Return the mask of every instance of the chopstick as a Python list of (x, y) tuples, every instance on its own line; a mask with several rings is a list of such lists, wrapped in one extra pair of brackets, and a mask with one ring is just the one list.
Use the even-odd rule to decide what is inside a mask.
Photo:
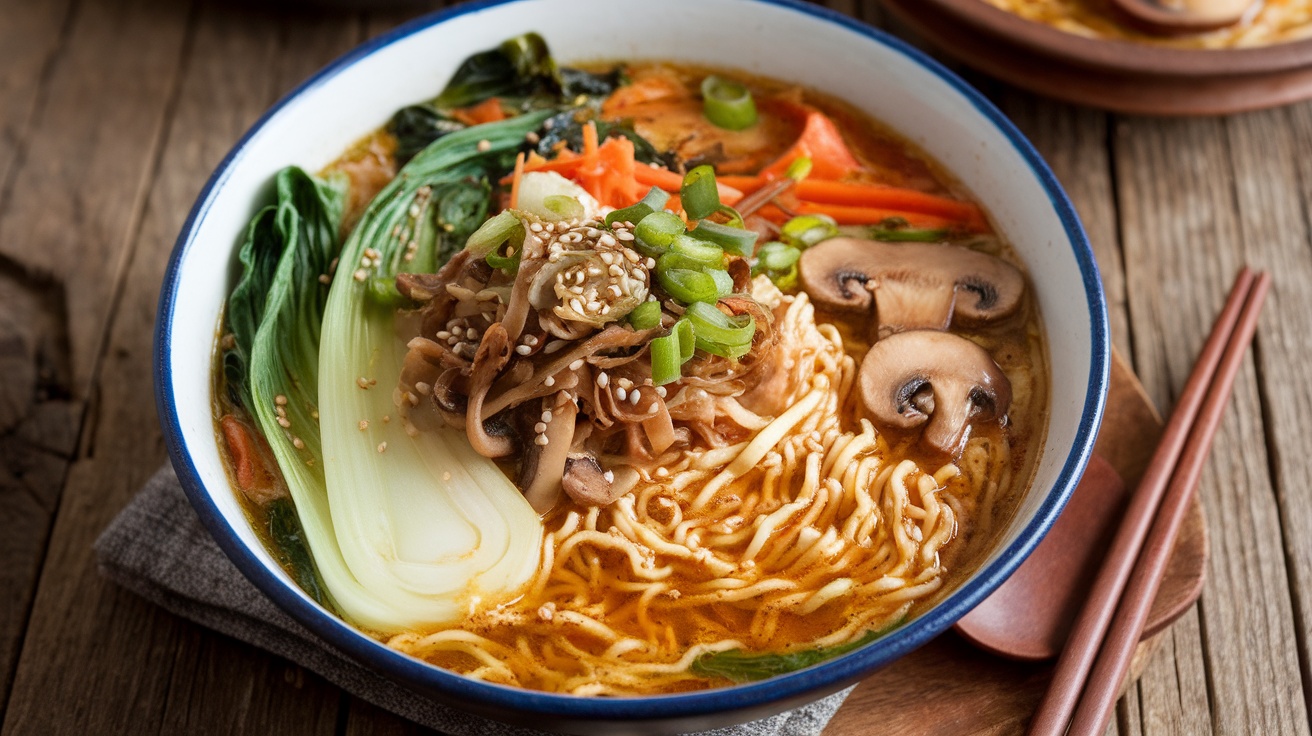
[[(1126, 510), (1123, 520), (1054, 670), (1053, 678), (1029, 728), (1030, 736), (1058, 736), (1067, 732), (1068, 720), (1075, 711), (1070, 734), (1101, 734), (1140, 636), (1209, 447), (1228, 398), (1239, 365), (1256, 328), (1256, 320), (1270, 283), (1269, 274), (1256, 275), (1247, 267), (1240, 272), (1204, 346), (1147, 469)], [(1144, 560), (1136, 562), (1148, 539)], [(1161, 518), (1154, 522), (1159, 506), (1165, 509)], [(1201, 411), (1203, 419), (1194, 426)]]

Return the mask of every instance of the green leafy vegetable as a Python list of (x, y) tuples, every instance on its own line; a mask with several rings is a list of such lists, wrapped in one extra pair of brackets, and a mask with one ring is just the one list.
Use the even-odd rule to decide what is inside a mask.
[(732, 682), (741, 683), (756, 681), (806, 668), (857, 649), (881, 637), (900, 624), (901, 620), (882, 630), (871, 631), (854, 641), (833, 647), (811, 649), (785, 653), (752, 653), (739, 649), (705, 654), (697, 658), (690, 667), (691, 671), (701, 676), (723, 678)]
[(441, 137), (465, 128), (464, 124), (441, 113), (432, 107), (424, 105), (412, 105), (403, 108), (396, 112), (387, 125), (387, 131), (397, 139), (397, 146), (394, 154), (398, 162), (403, 164), (413, 158), (416, 154)]
[(466, 59), (457, 70), (442, 93), (432, 103), (439, 109), (450, 109), (470, 106), (494, 97), (530, 98), (545, 97), (555, 101), (561, 97), (562, 85), (556, 66), (544, 39), (536, 33), (529, 33), (509, 39), (493, 49), (476, 54)]
[[(239, 379), (244, 406), (265, 436), (289, 487), (295, 480), (290, 476), (322, 474), (322, 456), (317, 419), (318, 346), (321, 320), (328, 291), (319, 278), (328, 273), (339, 248), (338, 233), (344, 205), (344, 183), (319, 181), (294, 166), (281, 171), (276, 178), (277, 203), (260, 211), (252, 222), (239, 254), (243, 272), (228, 302), (227, 315), (236, 343), (225, 359), (225, 367), (239, 365), (246, 369), (241, 376), (228, 372), (229, 383)], [(316, 600), (325, 601), (311, 554), (291, 499), (277, 499), (268, 506), (271, 537), (299, 585)]]
[(594, 111), (587, 107), (580, 107), (555, 114), (544, 123), (542, 129), (538, 132), (539, 140), (535, 148), (537, 153), (549, 158), (554, 156), (557, 147), (562, 143), (577, 152), (583, 149), (583, 130), (590, 121), (596, 125), (599, 142), (617, 136), (629, 139), (634, 144), (636, 161), (649, 164), (654, 163), (665, 168), (671, 168), (674, 162), (671, 156), (657, 151), (653, 145), (635, 131), (630, 124), (596, 119)]

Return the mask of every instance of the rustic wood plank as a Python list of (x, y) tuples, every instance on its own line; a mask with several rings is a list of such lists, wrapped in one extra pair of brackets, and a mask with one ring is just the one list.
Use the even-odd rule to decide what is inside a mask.
[[(189, 58), (169, 65), (187, 69), (156, 180), (135, 239), (139, 244), (124, 282), (122, 307), (114, 319), (97, 386), (99, 405), (65, 490), (4, 726), (4, 733), (232, 732), (333, 733), (337, 726), (338, 690), (292, 665), (177, 619), (98, 579), (89, 546), (97, 533), (165, 457), (150, 396), (151, 331), (160, 279), (172, 243), (196, 192), (231, 144), (276, 96), (357, 40), (357, 24), (272, 15), (244, 6), (216, 3), (204, 8)], [(87, 241), (107, 251), (123, 244), (114, 241)], [(175, 12), (181, 24), (187, 9)]]
[(0, 12), (0, 213), (3, 213), (6, 194), (13, 186), (10, 175), (28, 137), (41, 89), (51, 62), (59, 50), (72, 4), (70, 0), (5, 0), (3, 12)]
[[(71, 3), (10, 0), (0, 18), (0, 346), (0, 367), (8, 378), (0, 390), (0, 564), (6, 595), (0, 605), (0, 703), (7, 698), (54, 512), (74, 448), (88, 392), (87, 382), (110, 308), (131, 222), (139, 215), (142, 186), (153, 165), (173, 76), (181, 46), (184, 11), (164, 13), (128, 1), (97, 3), (69, 18)], [(142, 40), (130, 49), (118, 49), (118, 34)]]
[(1312, 707), (1312, 679), (1309, 637), (1312, 632), (1312, 464), (1307, 453), (1312, 432), (1312, 383), (1305, 368), (1308, 355), (1312, 355), (1312, 225), (1309, 220), (1309, 204), (1312, 200), (1312, 165), (1306, 154), (1312, 144), (1312, 104), (1304, 103), (1286, 109), (1235, 117), (1227, 126), (1229, 148), (1236, 179), (1235, 192), (1243, 235), (1242, 252), (1248, 262), (1273, 272), (1274, 289), (1267, 306), (1256, 348), (1263, 422), (1283, 534), (1283, 546), (1293, 596), (1294, 633), (1301, 674), (1302, 697), (1305, 708)]
[[(1183, 382), (1240, 260), (1237, 245), (1243, 241), (1234, 193), (1228, 184), (1235, 176), (1226, 141), (1226, 120), (1163, 120), (1123, 119), (1115, 129), (1114, 147), (1136, 369), (1158, 404), (1165, 407)], [(1288, 578), (1281, 542), (1280, 519), (1268, 470), (1256, 376), (1251, 359), (1243, 367), (1200, 489), (1212, 533), (1213, 554), (1201, 604), (1201, 642), (1211, 708), (1211, 724), (1214, 732), (1308, 733), (1308, 723), (1301, 690), (1297, 655), (1287, 643), (1295, 639)], [(1188, 692), (1197, 692), (1198, 671), (1188, 671)], [(1189, 658), (1175, 660), (1183, 676)], [(1182, 702), (1181, 709), (1198, 708), (1198, 703)], [(1255, 175), (1263, 169), (1248, 162)], [(1148, 692), (1144, 699), (1161, 703)]]

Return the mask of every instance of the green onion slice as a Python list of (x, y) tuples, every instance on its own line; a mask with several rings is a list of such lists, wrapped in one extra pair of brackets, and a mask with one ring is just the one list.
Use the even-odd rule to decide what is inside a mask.
[(824, 240), (835, 237), (839, 234), (837, 223), (830, 216), (819, 214), (809, 214), (792, 218), (783, 225), (781, 234), (787, 243), (801, 249), (810, 247)]
[(485, 259), (488, 264), (494, 268), (499, 269), (509, 274), (513, 274), (517, 273), (521, 260), (522, 246), (518, 248), (510, 250), (506, 255), (502, 255), (496, 250), (488, 253)]
[(628, 222), (637, 223), (655, 211), (645, 202), (641, 201), (626, 208), (613, 211), (606, 215), (604, 222), (608, 228), (617, 222)]
[(723, 268), (724, 250), (719, 245), (682, 234), (675, 237), (666, 255), (675, 255), (702, 268)]
[(671, 383), (680, 379), (682, 362), (680, 341), (678, 333), (672, 332), (667, 335), (653, 339), (650, 343), (650, 355), (652, 379), (653, 384), (660, 385)]
[(706, 271), (712, 278), (716, 286), (716, 294), (717, 300), (729, 295), (733, 290), (733, 279), (726, 270), (720, 269), (710, 269)]
[(659, 326), (661, 322), (661, 315), (662, 311), (659, 303), (655, 301), (647, 301), (640, 304), (629, 313), (628, 320), (635, 330), (644, 330)]
[(686, 304), (698, 302), (715, 302), (718, 298), (718, 287), (713, 277), (701, 271), (681, 268), (667, 268), (663, 269), (658, 267), (656, 273), (658, 282), (665, 291), (677, 300)]
[(557, 221), (577, 220), (583, 218), (586, 209), (577, 198), (566, 195), (547, 195), (543, 200), (544, 207), (557, 216)]
[(670, 195), (658, 187), (651, 187), (647, 194), (640, 201), (648, 206), (654, 211), (658, 211), (664, 208), (670, 199)]
[(685, 317), (692, 322), (695, 331), (697, 347), (719, 355), (725, 355), (718, 350), (733, 351), (738, 348), (745, 347), (749, 349), (755, 330), (755, 322), (751, 315), (728, 316), (711, 304), (699, 302), (689, 305)]
[(735, 131), (747, 129), (757, 122), (757, 113), (754, 101), (749, 90), (740, 83), (712, 75), (705, 78), (701, 85), (704, 104), (704, 115), (716, 126)]
[(786, 177), (795, 181), (799, 182), (805, 179), (810, 173), (813, 167), (813, 162), (811, 158), (803, 156), (797, 158), (790, 164), (785, 173)]
[(716, 186), (714, 171), (710, 165), (700, 165), (688, 172), (683, 181), (680, 192), (681, 201), (684, 211), (690, 219), (700, 220), (716, 212), (722, 207)]
[(656, 211), (642, 218), (636, 225), (634, 231), (636, 249), (648, 256), (658, 256), (666, 250), (677, 236), (686, 232), (686, 225), (677, 215), (664, 211)]
[(505, 210), (484, 222), (469, 238), (465, 247), (473, 257), (483, 257), (495, 251), (522, 228), (519, 218), (513, 210)]
[(691, 321), (685, 317), (677, 321), (672, 330), (672, 334), (678, 337), (680, 349), (680, 362), (685, 363), (693, 357), (696, 348), (695, 339), (695, 329)]
[(758, 236), (756, 232), (707, 220), (701, 220), (690, 233), (691, 237), (716, 244), (724, 250), (733, 254), (746, 257), (751, 255)]

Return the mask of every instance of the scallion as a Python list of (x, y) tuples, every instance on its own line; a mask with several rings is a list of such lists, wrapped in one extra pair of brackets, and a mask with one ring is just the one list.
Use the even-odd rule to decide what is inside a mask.
[(704, 78), (701, 86), (705, 116), (718, 127), (738, 131), (752, 126), (757, 120), (757, 111), (750, 91), (740, 83), (713, 75)]
[(634, 231), (636, 249), (648, 256), (659, 256), (666, 250), (677, 236), (686, 232), (686, 225), (677, 215), (664, 211), (656, 211), (642, 218), (636, 225)]
[(678, 334), (672, 332), (667, 335), (653, 339), (650, 344), (651, 377), (654, 385), (662, 385), (674, 382), (681, 378), (681, 348)]
[(678, 337), (678, 343), (680, 347), (680, 359), (681, 363), (685, 363), (693, 357), (696, 348), (695, 339), (695, 329), (691, 321), (685, 317), (677, 321), (672, 329), (671, 333)]
[(689, 305), (685, 316), (693, 325), (696, 337), (697, 347), (718, 354), (725, 354), (711, 349), (712, 347), (732, 350), (743, 347), (749, 348), (755, 331), (755, 322), (751, 315), (728, 316), (711, 304), (699, 302)]
[(467, 242), (465, 248), (474, 257), (483, 257), (495, 251), (504, 243), (516, 234), (517, 230), (522, 230), (522, 226), (516, 213), (511, 210), (505, 210), (484, 222), (470, 237)]
[(837, 225), (833, 218), (820, 214), (809, 214), (795, 217), (784, 224), (781, 230), (782, 237), (789, 244), (800, 249), (808, 248), (824, 240), (837, 236), (839, 233)]
[(731, 294), (733, 290), (733, 279), (726, 270), (720, 269), (709, 269), (705, 272), (711, 276), (716, 286), (716, 296), (717, 300)]
[(709, 165), (702, 165), (694, 168), (686, 174), (680, 190), (681, 203), (685, 212), (690, 219), (700, 220), (718, 211), (721, 207), (713, 168)]
[(723, 268), (724, 250), (716, 244), (682, 234), (674, 238), (666, 255), (675, 255), (702, 268)]
[(714, 301), (718, 300), (718, 289), (714, 278), (708, 274), (698, 270), (679, 268), (667, 268), (663, 269), (658, 267), (656, 273), (658, 282), (665, 291), (680, 302), (687, 304), (698, 302)]
[(572, 196), (556, 194), (546, 196), (543, 200), (543, 206), (558, 217), (557, 221), (577, 220), (583, 218), (586, 210), (579, 200)]
[(751, 255), (758, 236), (756, 232), (718, 223), (705, 219), (699, 221), (697, 225), (690, 233), (692, 237), (716, 244), (728, 252), (745, 257)]
[(662, 311), (659, 303), (655, 301), (647, 301), (640, 304), (629, 313), (628, 320), (635, 330), (646, 330), (659, 326), (661, 322), (661, 315)]

